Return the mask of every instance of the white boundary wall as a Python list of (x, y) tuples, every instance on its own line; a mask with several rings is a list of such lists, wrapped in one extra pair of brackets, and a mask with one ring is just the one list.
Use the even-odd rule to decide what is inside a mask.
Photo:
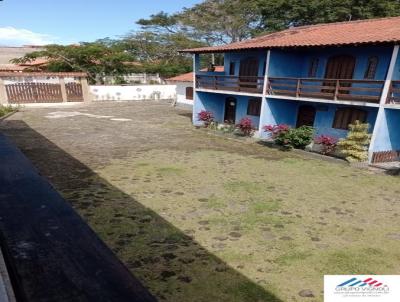
[(148, 100), (171, 99), (176, 99), (176, 85), (145, 85), (123, 86), (114, 85), (106, 86), (96, 86), (90, 86), (90, 92), (93, 96), (93, 101), (118, 101), (141, 100)]
[(177, 103), (189, 105), (193, 106), (193, 100), (190, 100), (186, 99), (186, 88), (189, 87), (193, 87), (193, 83), (189, 82), (178, 82), (176, 86), (177, 102)]

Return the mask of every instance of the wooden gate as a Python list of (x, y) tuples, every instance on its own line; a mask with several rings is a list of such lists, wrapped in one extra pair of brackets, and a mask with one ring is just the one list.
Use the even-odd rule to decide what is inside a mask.
[(82, 86), (80, 83), (76, 83), (72, 82), (71, 83), (67, 83), (65, 84), (67, 97), (68, 102), (84, 101), (83, 100), (85, 99), (83, 97)]
[(51, 103), (62, 102), (61, 84), (39, 83), (17, 83), (15, 84), (9, 84), (5, 85), (8, 98), (9, 102), (14, 104), (27, 103)]

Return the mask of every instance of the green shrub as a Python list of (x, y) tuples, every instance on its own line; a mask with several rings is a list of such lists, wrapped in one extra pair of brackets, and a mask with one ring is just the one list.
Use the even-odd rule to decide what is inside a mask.
[(314, 131), (313, 127), (306, 126), (302, 126), (298, 128), (291, 128), (285, 124), (281, 124), (279, 125), (268, 125), (263, 127), (264, 131), (270, 132), (275, 143), (289, 149), (293, 148), (304, 149), (307, 145), (311, 143), (313, 137)]
[(314, 130), (312, 127), (306, 126), (302, 126), (298, 128), (293, 128), (289, 130), (288, 134), (288, 138), (290, 145), (294, 148), (300, 149), (304, 149), (306, 146), (310, 144), (313, 138)]
[(5, 106), (1, 105), (0, 106), (0, 117), (1, 117), (11, 112), (13, 112), (17, 110), (10, 105)]
[(339, 141), (338, 145), (342, 154), (346, 156), (346, 160), (350, 162), (360, 162), (368, 160), (368, 148), (370, 141), (371, 136), (368, 132), (369, 127), (369, 123), (361, 123), (357, 120), (354, 124), (349, 124), (349, 130), (348, 134), (346, 138)]

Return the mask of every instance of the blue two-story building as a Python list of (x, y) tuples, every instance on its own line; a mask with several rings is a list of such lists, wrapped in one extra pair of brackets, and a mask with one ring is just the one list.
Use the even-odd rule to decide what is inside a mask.
[[(325, 134), (340, 138), (346, 136), (348, 125), (356, 120), (369, 123), (372, 136), (369, 152), (370, 162), (389, 161), (399, 158), (400, 144), (400, 61), (399, 54), (400, 32), (400, 17), (325, 24), (292, 28), (279, 32), (227, 45), (184, 50), (194, 54), (194, 94), (193, 121), (195, 125), (201, 124), (197, 117), (198, 113), (203, 110), (211, 111), (218, 122), (238, 123), (243, 117), (250, 117), (259, 137), (264, 137), (268, 134), (262, 130), (264, 125), (279, 124), (287, 124), (295, 128), (304, 125), (313, 126), (316, 130), (316, 135)], [(200, 71), (200, 56), (211, 53), (224, 53), (224, 72)]]

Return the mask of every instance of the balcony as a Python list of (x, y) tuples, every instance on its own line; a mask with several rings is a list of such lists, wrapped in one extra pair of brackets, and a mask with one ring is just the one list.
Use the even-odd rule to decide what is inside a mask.
[(392, 81), (390, 86), (387, 100), (387, 104), (395, 104), (400, 105), (400, 81)]
[(266, 94), (270, 95), (287, 96), (299, 98), (311, 98), (324, 99), (338, 101), (355, 101), (379, 104), (380, 99), (385, 81), (373, 80), (334, 79), (317, 78), (297, 78), (269, 77), (268, 82), (267, 90)]
[(243, 92), (259, 94), (263, 94), (264, 77), (248, 76), (239, 76), (217, 75), (196, 75), (196, 88), (202, 89), (226, 91)]

